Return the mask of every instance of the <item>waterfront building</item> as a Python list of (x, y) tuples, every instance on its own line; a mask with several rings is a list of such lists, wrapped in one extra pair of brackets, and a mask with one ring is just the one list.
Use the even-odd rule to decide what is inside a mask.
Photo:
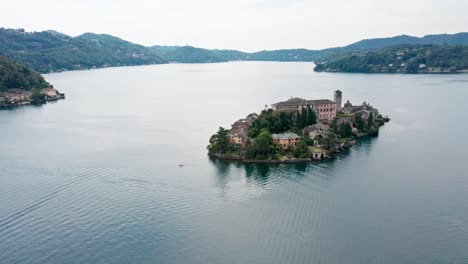
[(280, 145), (283, 149), (287, 149), (290, 146), (295, 147), (300, 139), (301, 139), (301, 137), (294, 133), (291, 133), (287, 132), (289, 133), (277, 134), (272, 134), (273, 142), (275, 144), (276, 144)]
[(246, 144), (249, 137), (248, 135), (248, 131), (253, 122), (257, 119), (258, 115), (255, 113), (251, 113), (253, 114), (249, 114), (246, 118), (242, 119), (240, 119), (231, 125), (230, 142), (236, 144), (241, 144), (244, 148)]

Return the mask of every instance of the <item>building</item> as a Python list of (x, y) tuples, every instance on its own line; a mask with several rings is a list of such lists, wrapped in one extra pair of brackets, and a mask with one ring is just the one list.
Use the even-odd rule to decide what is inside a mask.
[(248, 133), (249, 129), (253, 122), (257, 119), (258, 115), (254, 113), (250, 114), (245, 118), (239, 120), (235, 122), (231, 125), (231, 127), (230, 142), (236, 144), (241, 144), (244, 148), (249, 138)]
[(309, 137), (313, 139), (316, 139), (317, 136), (327, 137), (329, 134), (330, 129), (329, 125), (321, 123), (316, 123), (318, 124), (311, 125), (303, 129), (303, 133), (308, 133)]
[(280, 145), (283, 149), (287, 149), (290, 146), (295, 147), (301, 138), (301, 137), (294, 133), (285, 133), (281, 134), (273, 134), (272, 136), (274, 145), (275, 144), (276, 144)]
[(55, 89), (52, 87), (47, 87), (43, 89), (43, 92), (47, 95), (45, 96), (52, 97), (57, 97), (59, 94), (59, 92)]
[(352, 114), (364, 111), (368, 113), (373, 113), (374, 117), (378, 116), (379, 115), (379, 111), (368, 103), (364, 102), (360, 105), (355, 106), (351, 104), (349, 100), (344, 104), (344, 106), (341, 110), (343, 113), (348, 114)]
[(30, 98), (31, 94), (31, 92), (22, 89), (14, 88), (10, 88), (12, 89), (8, 89), (6, 93), (4, 93), (4, 98), (8, 99), (10, 101), (22, 101), (27, 100)]
[(334, 94), (334, 100), (336, 104), (336, 108), (337, 110), (341, 110), (342, 106), (342, 92), (340, 90), (336, 90)]
[(316, 113), (317, 119), (325, 119), (332, 120), (336, 115), (337, 106), (336, 102), (326, 99), (312, 100), (308, 100), (295, 97), (297, 98), (291, 98), (285, 101), (279, 102), (272, 105), (273, 110), (278, 111), (300, 111), (308, 106), (310, 106)]

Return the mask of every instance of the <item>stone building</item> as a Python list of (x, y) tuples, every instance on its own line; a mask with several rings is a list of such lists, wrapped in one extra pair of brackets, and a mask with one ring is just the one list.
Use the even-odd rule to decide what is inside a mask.
[(349, 100), (344, 104), (344, 107), (340, 110), (344, 113), (347, 114), (351, 114), (360, 112), (363, 113), (363, 112), (369, 114), (369, 113), (373, 113), (374, 117), (378, 116), (380, 111), (364, 101), (361, 105), (355, 105), (357, 106), (352, 105)]
[(336, 108), (337, 110), (341, 110), (342, 106), (342, 92), (340, 90), (336, 90), (334, 94), (334, 100), (336, 104)]
[(231, 130), (230, 139), (231, 143), (239, 144), (245, 147), (246, 144), (249, 137), (248, 135), (248, 131), (253, 122), (257, 119), (258, 115), (254, 113), (250, 114), (245, 118), (237, 121), (231, 125)]
[(301, 137), (294, 133), (284, 133), (282, 134), (272, 134), (273, 142), (275, 144), (276, 144), (280, 145), (283, 149), (287, 149), (290, 146), (295, 147), (301, 138)]
[(330, 131), (330, 126), (326, 124), (320, 123), (316, 123), (318, 124), (311, 125), (303, 129), (303, 133), (308, 133), (308, 134), (311, 139), (315, 139), (319, 136), (326, 137), (329, 135)]
[(317, 119), (325, 119), (329, 120), (333, 119), (336, 115), (337, 103), (328, 99), (308, 100), (295, 97), (297, 98), (291, 98), (285, 101), (279, 102), (272, 105), (273, 110), (278, 111), (300, 111), (308, 106), (310, 106), (316, 113)]

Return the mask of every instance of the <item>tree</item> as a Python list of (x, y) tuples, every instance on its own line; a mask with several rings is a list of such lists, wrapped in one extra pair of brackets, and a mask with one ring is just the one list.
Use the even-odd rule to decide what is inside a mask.
[(304, 128), (304, 127), (308, 126), (308, 112), (306, 108), (304, 107), (302, 107), (301, 112), (301, 126), (298, 128)]
[(371, 112), (368, 117), (367, 124), (367, 130), (370, 131), (371, 131), (373, 127), (374, 121), (373, 113)]
[(245, 152), (245, 158), (248, 159), (254, 159), (255, 157), (255, 150), (251, 143), (250, 139), (248, 139), (246, 143)]
[(269, 157), (272, 143), (273, 141), (271, 133), (266, 129), (262, 129), (259, 135), (255, 140), (255, 150), (256, 158), (259, 159), (265, 159)]
[(46, 103), (46, 97), (45, 93), (44, 93), (39, 89), (33, 89), (32, 93), (30, 97), (32, 104), (42, 104)]
[(363, 130), (365, 127), (365, 123), (360, 114), (356, 114), (355, 121), (355, 127), (359, 130)]
[(217, 133), (213, 135), (210, 139), (210, 144), (208, 148), (210, 153), (224, 154), (228, 152), (230, 149), (230, 145), (229, 130), (227, 130), (222, 127), (220, 127)]
[(301, 111), (296, 111), (296, 114), (295, 127), (299, 128), (303, 128), (301, 127), (302, 125), (302, 115)]
[(347, 138), (352, 136), (352, 128), (350, 124), (351, 123), (346, 122), (342, 124), (339, 131), (339, 136), (342, 138)]
[(312, 125), (316, 124), (316, 116), (315, 112), (310, 106), (309, 104), (307, 107), (307, 123), (308, 125)]
[(293, 153), (296, 158), (306, 158), (310, 157), (310, 155), (309, 151), (308, 146), (304, 140), (300, 140), (297, 144), (295, 149), (294, 149)]
[(324, 143), (327, 149), (331, 150), (335, 150), (336, 149), (337, 139), (335, 133), (329, 133), (327, 137), (324, 139)]

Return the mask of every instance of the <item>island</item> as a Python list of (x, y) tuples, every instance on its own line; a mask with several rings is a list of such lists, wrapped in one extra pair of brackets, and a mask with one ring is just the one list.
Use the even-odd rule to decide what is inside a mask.
[(6, 109), (18, 106), (27, 105), (39, 105), (44, 104), (48, 101), (53, 101), (65, 98), (65, 95), (57, 90), (43, 78), (40, 74), (20, 63), (4, 57), (0, 57), (0, 109)]
[(307, 162), (331, 158), (338, 152), (354, 145), (359, 138), (378, 135), (379, 128), (391, 120), (386, 116), (382, 116), (376, 108), (365, 102), (359, 105), (354, 105), (348, 100), (342, 107), (342, 92), (338, 89), (334, 94), (334, 100), (325, 99), (313, 100), (308, 100), (300, 98), (293, 98), (273, 104), (270, 108), (265, 108), (260, 114), (252, 113), (246, 117), (233, 123), (230, 129), (221, 128), (209, 139), (208, 152), (209, 156), (220, 159), (250, 163), (284, 163)]

